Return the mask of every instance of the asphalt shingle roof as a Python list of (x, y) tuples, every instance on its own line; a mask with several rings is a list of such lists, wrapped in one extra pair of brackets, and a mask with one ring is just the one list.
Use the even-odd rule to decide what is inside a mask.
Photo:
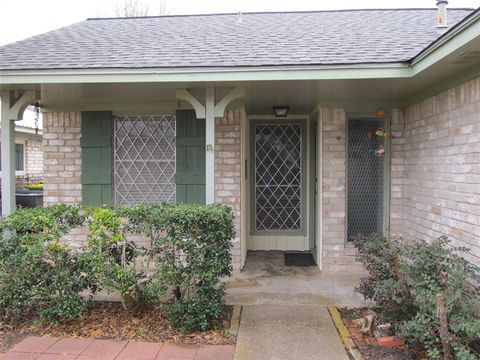
[[(381, 10), (355, 10), (277, 13), (245, 13), (239, 23), (237, 14), (202, 15), (106, 19), (91, 19), (5, 46), (0, 48), (0, 70), (23, 70), (134, 68), (213, 67), (232, 67), (310, 65), (404, 62), (409, 60), (442, 35), (436, 27), (437, 9), (385, 9)], [(449, 26), (453, 26), (471, 13), (472, 9), (448, 9)]]

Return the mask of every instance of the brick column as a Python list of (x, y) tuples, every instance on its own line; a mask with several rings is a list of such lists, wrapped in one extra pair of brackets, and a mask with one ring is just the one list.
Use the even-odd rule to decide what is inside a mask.
[(233, 210), (236, 235), (232, 251), (234, 271), (240, 271), (240, 251), (241, 211), (241, 127), (241, 123), (245, 117), (245, 111), (242, 107), (241, 109), (230, 110), (226, 111), (224, 118), (216, 118), (215, 143), (215, 202), (230, 205)]
[(77, 112), (52, 112), (43, 114), (43, 139), (44, 195), (44, 206), (59, 203), (77, 204), (81, 202), (81, 152), (80, 143), (81, 129), (80, 125), (81, 121), (81, 115)]
[(322, 152), (321, 156), (322, 162), (322, 227), (323, 271), (349, 271), (363, 269), (361, 265), (355, 263), (355, 249), (350, 245), (346, 245), (345, 233), (346, 205), (346, 137), (347, 115), (344, 109), (327, 109), (322, 109)]

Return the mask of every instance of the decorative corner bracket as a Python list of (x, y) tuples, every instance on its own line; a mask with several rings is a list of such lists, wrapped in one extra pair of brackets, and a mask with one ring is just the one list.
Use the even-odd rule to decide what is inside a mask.
[(236, 87), (231, 90), (216, 106), (215, 104), (214, 115), (216, 117), (223, 117), (226, 108), (232, 101), (236, 99), (245, 97), (245, 88), (241, 87)]
[[(4, 96), (9, 106), (7, 110), (9, 120), (22, 120), (25, 109), (39, 99), (39, 95), (36, 91), (31, 90), (24, 92), (21, 96), (16, 99), (11, 99), (8, 93), (2, 93), (2, 99)], [(10, 101), (7, 100), (10, 99)]]
[(205, 107), (186, 89), (177, 89), (176, 92), (176, 98), (182, 100), (186, 101), (192, 105), (196, 113), (196, 117), (199, 119), (203, 119), (206, 118), (206, 114)]

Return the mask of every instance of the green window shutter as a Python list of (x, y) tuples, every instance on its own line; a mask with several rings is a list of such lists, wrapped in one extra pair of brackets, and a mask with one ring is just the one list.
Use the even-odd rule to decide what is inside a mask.
[(197, 119), (193, 110), (178, 110), (176, 116), (176, 174), (175, 178), (176, 188), (176, 199), (177, 203), (196, 203), (205, 204), (205, 144), (206, 140), (205, 135), (205, 119)]
[(82, 112), (81, 131), (82, 169), (81, 181), (82, 185), (82, 203), (89, 205), (112, 205), (112, 145), (113, 123), (112, 113), (105, 111), (88, 111)]

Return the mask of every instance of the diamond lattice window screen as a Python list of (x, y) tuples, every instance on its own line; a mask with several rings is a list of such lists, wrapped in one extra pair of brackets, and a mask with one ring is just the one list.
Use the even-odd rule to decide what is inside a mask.
[(255, 124), (255, 152), (255, 231), (302, 231), (302, 225), (302, 133), (300, 124)]
[(175, 116), (118, 116), (115, 121), (114, 152), (114, 165), (115, 205), (132, 205), (143, 203), (175, 202)]
[[(348, 123), (348, 180), (347, 241), (352, 241), (352, 237), (361, 234), (369, 235), (373, 232), (383, 233), (383, 204), (384, 192), (383, 188), (384, 180), (384, 158), (372, 155), (371, 150), (378, 148), (380, 138), (375, 136), (369, 139), (368, 132), (374, 132), (378, 128), (383, 127), (383, 121), (376, 119), (350, 119)], [(380, 144), (384, 143), (380, 139)]]

